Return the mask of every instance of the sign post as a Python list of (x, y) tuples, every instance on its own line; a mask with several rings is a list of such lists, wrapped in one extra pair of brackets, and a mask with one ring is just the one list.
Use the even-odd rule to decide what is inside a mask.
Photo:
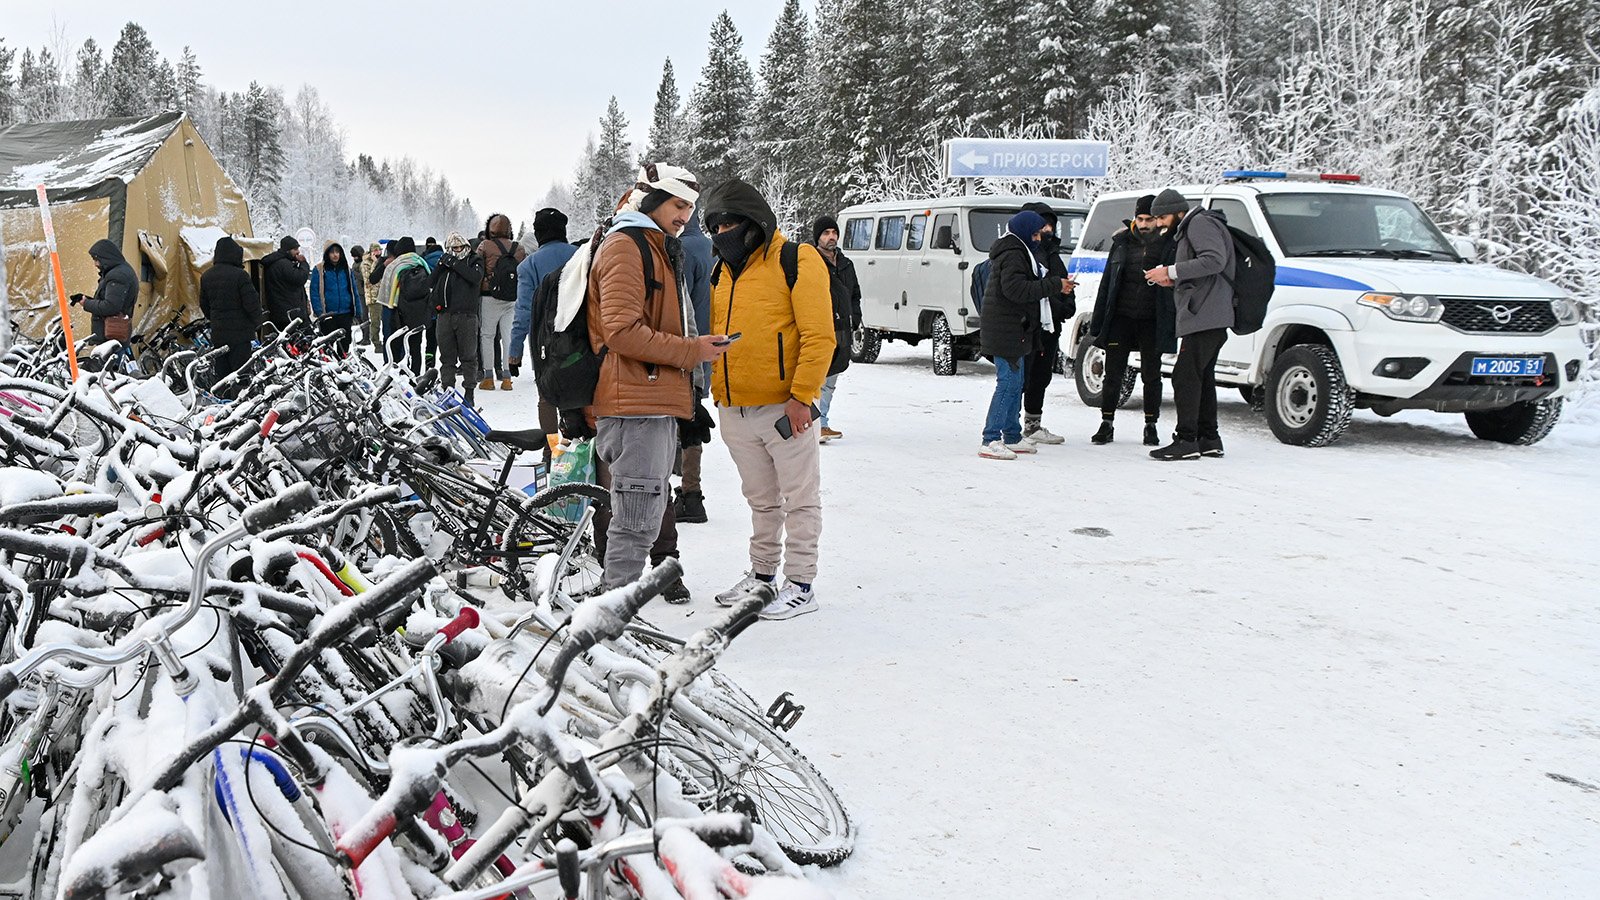
[(37, 185), (37, 196), (41, 214), (43, 227), (50, 256), (53, 275), (58, 297), (58, 303), (63, 324), (65, 341), (65, 348), (72, 381), (76, 382), (80, 374), (76, 357), (75, 342), (70, 314), (70, 306), (67, 299), (50, 209), (45, 185)]
[(962, 138), (946, 141), (943, 147), (947, 177), (962, 179), (991, 178), (1047, 178), (1070, 179), (1104, 178), (1109, 172), (1110, 143), (1097, 141), (1050, 140), (983, 139)]

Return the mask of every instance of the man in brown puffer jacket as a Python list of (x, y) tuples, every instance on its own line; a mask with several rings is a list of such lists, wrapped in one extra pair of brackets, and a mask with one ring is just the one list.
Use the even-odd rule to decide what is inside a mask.
[[(602, 588), (609, 589), (629, 583), (640, 576), (657, 537), (669, 499), (668, 484), (679, 445), (679, 419), (693, 419), (695, 408), (693, 379), (701, 364), (725, 353), (728, 341), (720, 335), (696, 336), (690, 299), (679, 275), (684, 257), (678, 238), (700, 193), (692, 173), (674, 166), (651, 164), (642, 169), (638, 182), (619, 207), (589, 269), (586, 299), (591, 344), (596, 351), (605, 350), (591, 412), (596, 421), (595, 452), (609, 472), (612, 516), (607, 532)], [(643, 239), (650, 252), (653, 280), (647, 285), (643, 255), (636, 237)]]

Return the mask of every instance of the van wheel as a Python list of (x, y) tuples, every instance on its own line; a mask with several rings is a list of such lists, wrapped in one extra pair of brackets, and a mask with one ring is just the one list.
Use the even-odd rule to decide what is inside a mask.
[[(1073, 367), (1074, 381), (1081, 400), (1088, 407), (1099, 409), (1101, 404), (1101, 395), (1104, 385), (1106, 356), (1103, 350), (1093, 345), (1092, 340), (1085, 336), (1078, 341)], [(1117, 404), (1118, 409), (1125, 407), (1132, 396), (1137, 383), (1138, 375), (1130, 366), (1125, 372)]]
[(947, 320), (943, 314), (935, 314), (932, 318), (930, 328), (933, 348), (933, 374), (944, 376), (955, 375), (957, 371), (955, 354), (954, 339)]
[(1266, 413), (1269, 426), (1275, 436), (1285, 444), (1312, 447), (1326, 446), (1337, 440), (1349, 425), (1354, 408), (1353, 393), (1346, 382), (1338, 357), (1332, 348), (1321, 345), (1301, 344), (1284, 351), (1274, 362), (1266, 387)]
[(1546, 437), (1559, 419), (1563, 405), (1563, 398), (1545, 398), (1537, 401), (1520, 401), (1502, 409), (1465, 412), (1465, 417), (1471, 431), (1478, 439), (1522, 446), (1534, 444)]
[(859, 363), (870, 364), (876, 361), (880, 355), (882, 344), (882, 334), (874, 330), (863, 328), (857, 328), (852, 332), (850, 352), (851, 360)]

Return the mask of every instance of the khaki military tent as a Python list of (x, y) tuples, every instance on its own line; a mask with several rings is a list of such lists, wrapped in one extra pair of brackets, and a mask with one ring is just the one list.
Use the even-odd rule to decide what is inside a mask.
[[(24, 335), (40, 337), (59, 314), (36, 191), (41, 183), (47, 189), (67, 293), (93, 293), (98, 277), (87, 248), (104, 237), (117, 243), (142, 280), (135, 316), (135, 332), (147, 333), (174, 319), (182, 323), (197, 316), (199, 271), (208, 266), (215, 240), (225, 232), (241, 237), (249, 258), (267, 251), (266, 242), (251, 240), (249, 209), (241, 191), (224, 172), (187, 116), (173, 112), (140, 118), (21, 124), (0, 131), (0, 345), (6, 344), (6, 319)], [(73, 321), (76, 335), (89, 334), (88, 316), (77, 310)]]

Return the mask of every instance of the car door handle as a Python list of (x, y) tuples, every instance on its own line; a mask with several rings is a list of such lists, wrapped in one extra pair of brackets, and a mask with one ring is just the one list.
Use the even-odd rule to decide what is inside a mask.
[(920, 265), (925, 267), (931, 265), (931, 262), (927, 260), (922, 260)]
[(866, 265), (870, 266), (875, 265), (876, 260), (868, 260)]

